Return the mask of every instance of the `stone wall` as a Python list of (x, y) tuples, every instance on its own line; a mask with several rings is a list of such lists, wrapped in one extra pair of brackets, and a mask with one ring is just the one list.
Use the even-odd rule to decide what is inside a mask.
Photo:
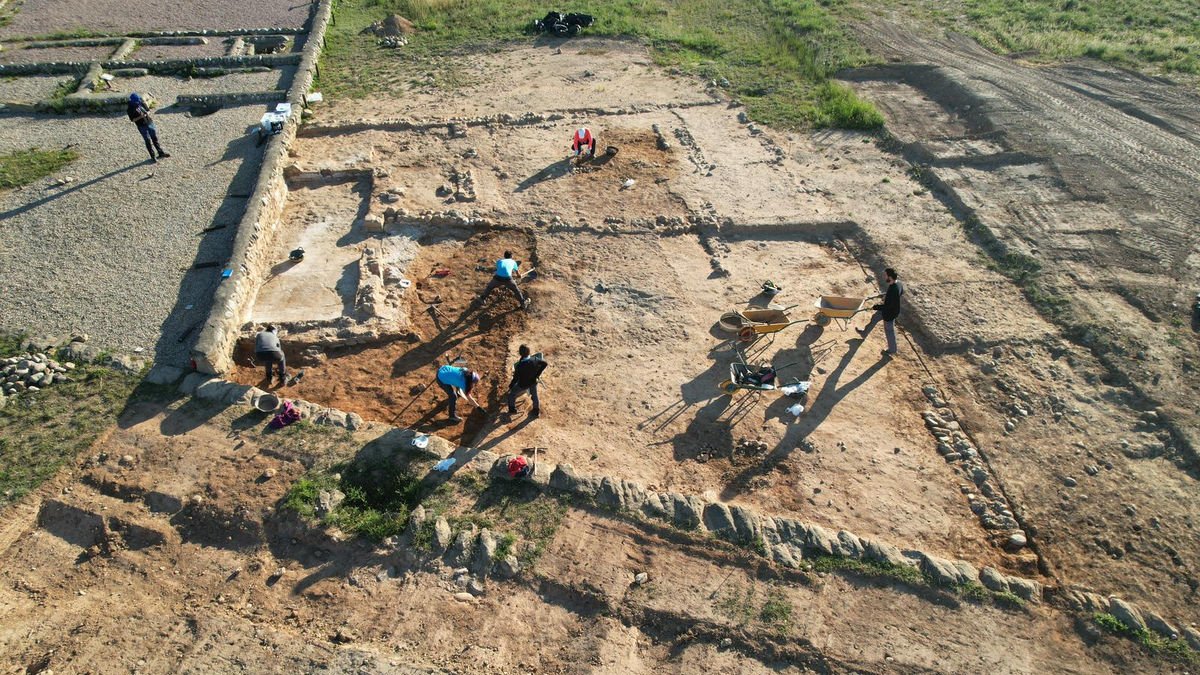
[[(296, 75), (286, 97), (293, 107), (293, 114), (281, 133), (270, 138), (267, 144), (259, 177), (238, 227), (228, 268), (232, 270), (231, 277), (223, 281), (215, 293), (211, 312), (204, 324), (192, 353), (195, 368), (202, 373), (215, 374), (224, 373), (232, 369), (234, 344), (271, 262), (269, 258), (273, 238), (284, 209), (288, 193), (283, 174), (284, 167), (289, 163), (287, 152), (296, 135), (305, 96), (311, 85), (332, 8), (332, 0), (321, 0), (312, 19), (311, 28)], [(254, 58), (273, 58), (269, 55)]]
[(181, 94), (176, 97), (176, 105), (181, 106), (239, 105), (251, 103), (263, 103), (280, 102), (287, 99), (288, 90), (274, 90), (251, 92), (234, 92), (214, 94), (201, 94), (191, 95)]

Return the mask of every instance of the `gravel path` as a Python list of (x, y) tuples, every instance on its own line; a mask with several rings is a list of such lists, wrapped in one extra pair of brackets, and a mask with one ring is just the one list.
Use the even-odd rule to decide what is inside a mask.
[(189, 80), (179, 78), (162, 76), (148, 76), (133, 78), (117, 78), (112, 82), (115, 89), (122, 92), (151, 92), (157, 100), (165, 104), (171, 104), (177, 94), (254, 92), (285, 88), (289, 86), (296, 70), (296, 66), (288, 66), (263, 73), (239, 73), (210, 78), (196, 78)]
[(0, 78), (0, 101), (8, 101), (22, 103), (30, 103), (49, 98), (53, 95), (60, 83), (65, 82), (76, 83), (75, 78), (61, 75), (53, 75), (51, 76), (34, 76), (14, 78)]
[(224, 56), (230, 45), (225, 38), (215, 37), (208, 37), (209, 43), (204, 45), (142, 45), (131, 54), (127, 59), (141, 61), (203, 58), (219, 56)]
[(307, 23), (311, 5), (303, 0), (257, 0), (250, 2), (227, 0), (190, 0), (184, 3), (173, 0), (24, 0), (8, 25), (0, 29), (0, 38), (39, 36), (82, 29), (110, 33), (149, 31), (254, 28), (273, 27), (299, 29)]
[(81, 47), (46, 48), (33, 49), (17, 48), (5, 44), (5, 49), (0, 52), (0, 63), (7, 64), (57, 62), (87, 62), (107, 59), (115, 50), (117, 46)]
[[(184, 366), (198, 330), (194, 330), (181, 342), (178, 338), (207, 316), (222, 267), (193, 270), (195, 262), (226, 261), (238, 220), (256, 178), (262, 154), (246, 131), (260, 116), (265, 106), (242, 106), (195, 118), (169, 108), (155, 116), (161, 141), (172, 157), (155, 165), (147, 163), (144, 148), (135, 128), (120, 114), (108, 117), (0, 116), (0, 149), (77, 145), (82, 157), (57, 175), (75, 179), (65, 186), (52, 186), (55, 176), (0, 196), (0, 330), (39, 333), (87, 332), (103, 348), (125, 353), (139, 347), (160, 362)], [(180, 92), (178, 85), (155, 93), (169, 101)], [(201, 231), (214, 224), (230, 225), (207, 235)]]

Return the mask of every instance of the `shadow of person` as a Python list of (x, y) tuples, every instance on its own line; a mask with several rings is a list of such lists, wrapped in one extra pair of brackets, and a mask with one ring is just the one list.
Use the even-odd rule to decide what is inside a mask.
[(542, 182), (553, 179), (559, 178), (566, 175), (570, 172), (571, 164), (571, 158), (563, 158), (553, 162), (541, 170), (520, 182), (513, 192), (523, 192)]
[[(721, 494), (721, 499), (726, 500), (737, 497), (754, 477), (771, 472), (779, 464), (788, 458), (798, 443), (807, 437), (820, 426), (836, 406), (887, 364), (890, 359), (885, 357), (878, 360), (849, 382), (839, 386), (841, 377), (864, 342), (860, 339), (854, 338), (847, 341), (849, 348), (837, 366), (829, 375), (815, 397), (810, 397), (804, 413), (788, 427), (781, 442), (759, 465), (749, 467), (729, 482)], [(768, 414), (772, 414), (773, 405), (768, 408)], [(785, 410), (783, 415), (790, 416)], [(780, 414), (777, 409), (773, 414)]]
[(673, 458), (678, 462), (688, 459), (695, 459), (710, 454), (710, 450), (720, 453), (731, 451), (733, 444), (732, 430), (736, 423), (722, 418), (733, 402), (731, 397), (723, 395), (713, 399), (696, 413), (684, 431), (676, 435), (670, 440), (673, 450)]

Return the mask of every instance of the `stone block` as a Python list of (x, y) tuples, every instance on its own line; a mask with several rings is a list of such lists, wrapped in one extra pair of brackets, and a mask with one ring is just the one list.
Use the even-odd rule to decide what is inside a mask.
[(1006, 577), (996, 569), (991, 567), (983, 567), (980, 573), (980, 580), (983, 586), (994, 592), (1009, 592), (1010, 589)]
[(1129, 629), (1135, 631), (1143, 631), (1147, 630), (1147, 625), (1142, 615), (1135, 606), (1115, 596), (1109, 596), (1110, 609), (1110, 613), (1119, 621)]
[(703, 513), (703, 524), (707, 530), (722, 538), (728, 538), (732, 535), (736, 535), (736, 528), (729, 507), (721, 503), (709, 503), (704, 506)]

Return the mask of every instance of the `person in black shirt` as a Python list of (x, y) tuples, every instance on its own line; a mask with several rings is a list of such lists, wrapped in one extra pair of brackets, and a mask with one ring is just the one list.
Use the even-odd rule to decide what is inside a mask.
[[(134, 122), (145, 143), (151, 162), (156, 162), (161, 158), (165, 159), (171, 156), (161, 148), (158, 140), (155, 126), (150, 116), (149, 108), (143, 99), (136, 93), (131, 93), (128, 101), (127, 112), (129, 119)], [(156, 158), (155, 149), (158, 153)]]
[(525, 391), (529, 391), (532, 401), (532, 407), (529, 413), (530, 417), (540, 415), (540, 405), (538, 393), (538, 379), (548, 364), (538, 356), (531, 356), (530, 348), (526, 345), (520, 345), (519, 350), (520, 359), (515, 364), (513, 377), (510, 383), (508, 399), (508, 414), (516, 414), (516, 398)]
[(885, 271), (885, 278), (888, 284), (883, 303), (874, 305), (875, 312), (865, 328), (855, 330), (859, 335), (865, 338), (879, 320), (883, 319), (887, 344), (887, 348), (881, 352), (885, 356), (894, 356), (897, 352), (897, 347), (894, 324), (900, 313), (900, 299), (904, 291), (903, 287), (898, 280), (898, 275), (895, 269), (889, 267)]

